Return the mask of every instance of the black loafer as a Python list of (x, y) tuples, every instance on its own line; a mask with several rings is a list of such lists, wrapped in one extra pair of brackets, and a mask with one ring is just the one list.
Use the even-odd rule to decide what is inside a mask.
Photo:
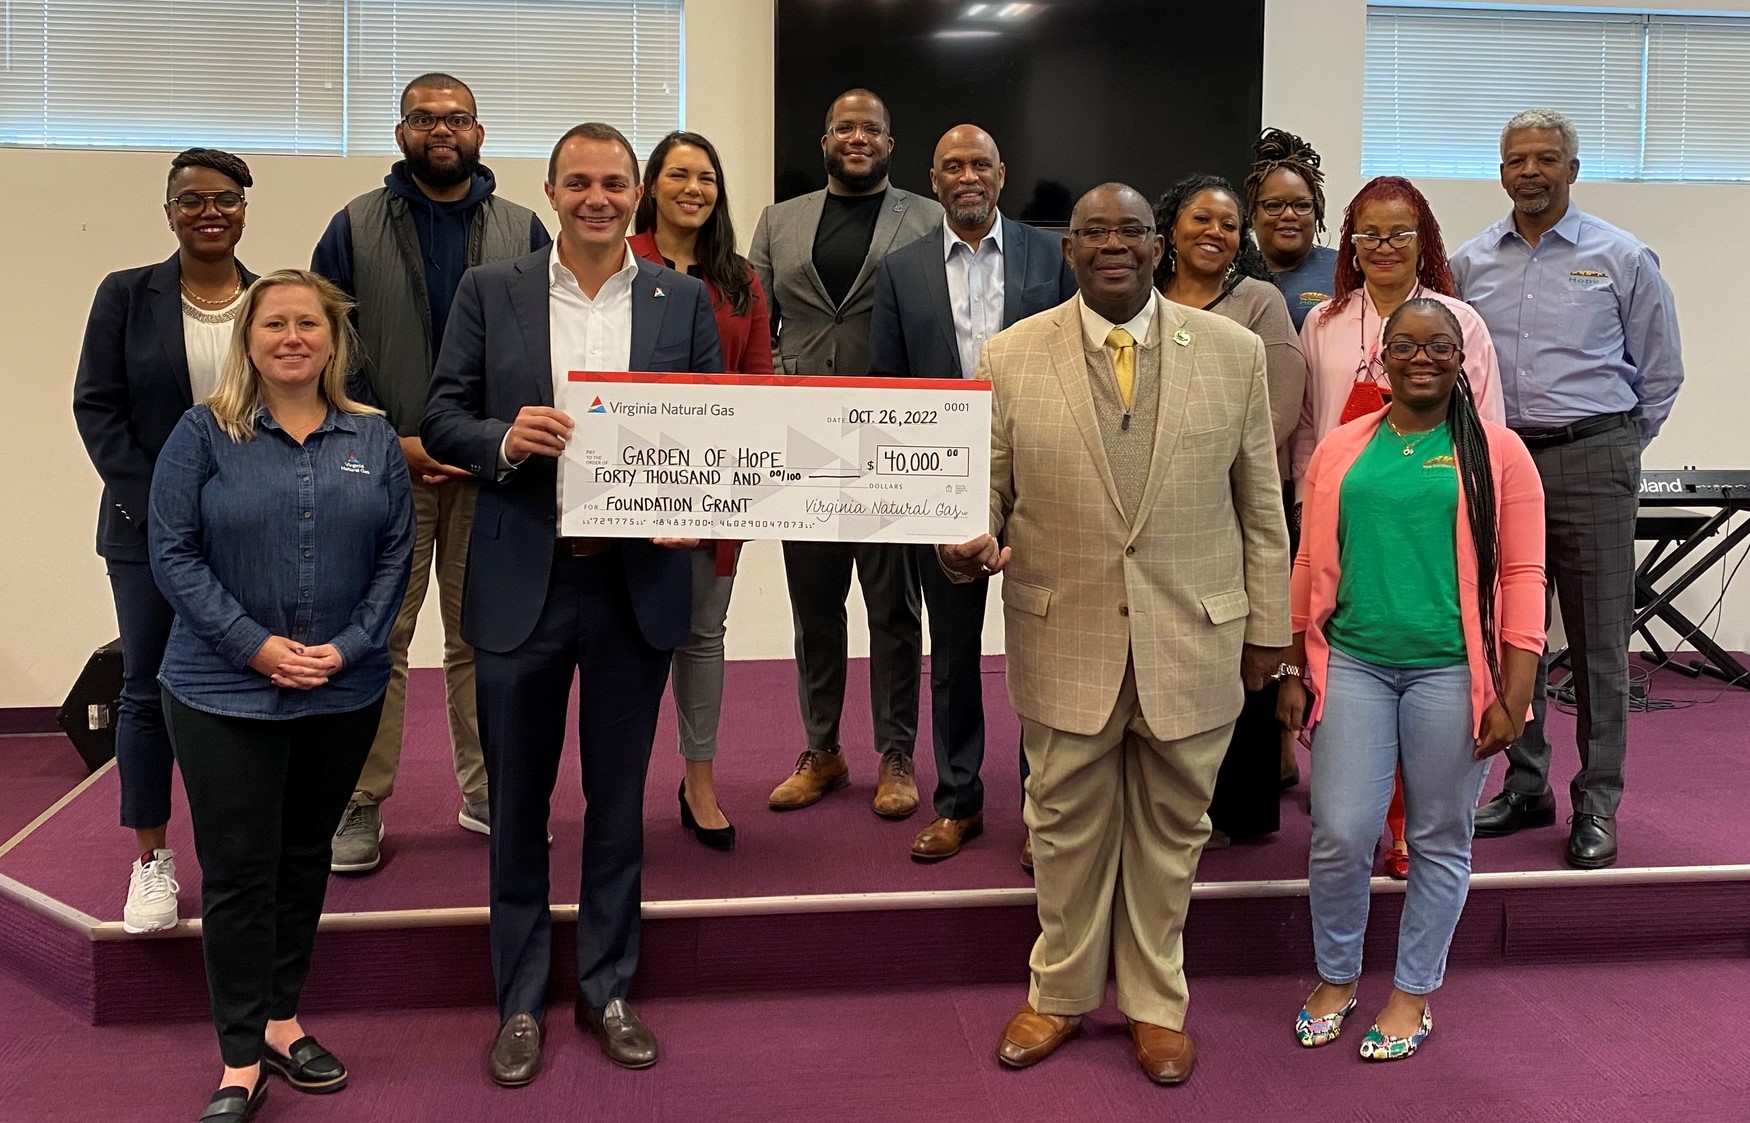
[(1614, 817), (1590, 814), (1577, 814), (1573, 816), (1571, 832), (1566, 849), (1566, 860), (1571, 867), (1584, 870), (1604, 869), (1613, 865), (1617, 858), (1617, 841)]
[(1479, 838), (1504, 837), (1523, 829), (1552, 826), (1555, 822), (1555, 799), (1553, 793), (1546, 791), (1540, 795), (1529, 795), (1512, 791), (1504, 791), (1477, 810), (1474, 821), (1474, 835)]
[(311, 1036), (306, 1035), (294, 1042), (287, 1054), (281, 1054), (269, 1047), (265, 1048), (262, 1060), (263, 1069), (284, 1078), (294, 1089), (311, 1094), (326, 1094), (340, 1091), (347, 1086), (348, 1072), (342, 1063)]
[(238, 1086), (224, 1086), (213, 1094), (207, 1107), (198, 1118), (199, 1123), (243, 1123), (254, 1116), (266, 1094), (267, 1088), (267, 1072), (264, 1066), (259, 1073), (253, 1090)]

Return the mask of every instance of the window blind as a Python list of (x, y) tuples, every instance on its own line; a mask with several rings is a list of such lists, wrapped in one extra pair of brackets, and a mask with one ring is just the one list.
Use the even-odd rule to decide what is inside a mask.
[(604, 120), (624, 130), (642, 156), (682, 120), (682, 0), (235, 0), (226, 6), (174, 0), (6, 0), (1, 6), (4, 58), (0, 60), (0, 143), (23, 147), (178, 148), (199, 144), (243, 151), (306, 154), (393, 153), (400, 90), (408, 79), (429, 71), (451, 72), (474, 89), (488, 134), (486, 155), (545, 157), (564, 130), (584, 120)]
[(1498, 173), (1500, 129), (1516, 112), (1536, 106), (1558, 109), (1573, 120), (1579, 132), (1582, 180), (1750, 180), (1750, 19), (1734, 16), (1682, 16), (1646, 11), (1559, 12), (1380, 5), (1368, 10), (1363, 117), (1362, 173), (1491, 178)]

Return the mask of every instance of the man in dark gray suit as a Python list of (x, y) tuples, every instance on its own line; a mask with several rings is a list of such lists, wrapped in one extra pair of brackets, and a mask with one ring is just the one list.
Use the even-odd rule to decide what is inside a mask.
[(439, 462), (461, 466), (484, 482), (472, 531), (462, 621), (463, 636), (476, 650), (479, 722), (490, 798), (490, 938), (501, 1027), (488, 1059), (488, 1073), (501, 1086), (527, 1085), (541, 1070), (543, 1017), (551, 954), (547, 822), (573, 680), (579, 679), (578, 737), (586, 805), (577, 936), (579, 995), (574, 1016), (578, 1026), (597, 1036), (608, 1059), (626, 1068), (644, 1068), (657, 1060), (657, 1041), (624, 1001), (638, 960), (644, 783), (671, 652), (689, 633), (692, 541), (558, 537), (558, 462), (574, 429), (555, 392), (570, 370), (720, 372), (722, 358), (710, 299), (702, 282), (635, 257), (624, 239), (642, 192), (636, 158), (624, 136), (607, 124), (591, 123), (572, 128), (553, 150), (545, 191), (559, 218), (560, 236), (552, 248), (469, 270), (461, 280), (432, 382), (421, 436)]
[[(826, 189), (768, 207), (760, 219), (748, 254), (770, 302), (774, 369), (784, 374), (859, 376), (868, 373), (870, 319), (877, 266), (888, 253), (938, 228), (943, 211), (936, 203), (889, 185), (888, 168), (894, 144), (887, 108), (874, 93), (855, 88), (833, 101), (821, 142), (828, 180)], [(846, 678), (847, 637), (845, 603), (854, 566), (862, 590), (870, 628), (870, 685), (875, 737), (881, 760), (873, 810), (885, 818), (904, 819), (918, 804), (913, 768), (921, 655), (921, 610), (912, 551), (898, 544), (785, 542), (784, 551), (806, 742), (793, 774), (771, 793), (770, 805), (779, 811), (807, 806), (851, 781), (838, 736)]]
[[(1006, 173), (994, 140), (979, 127), (964, 123), (948, 131), (935, 147), (930, 182), (946, 213), (938, 236), (923, 237), (883, 259), (877, 273), (870, 339), (872, 374), (935, 378), (972, 376), (987, 339), (1015, 322), (1063, 303), (1077, 292), (1059, 237), (1006, 218), (997, 208)], [(987, 582), (952, 583), (936, 562), (934, 547), (913, 547), (930, 622), (933, 737), (938, 779), (933, 802), (937, 817), (913, 839), (912, 857), (925, 862), (950, 857), (982, 830), (984, 731), (980, 662)]]

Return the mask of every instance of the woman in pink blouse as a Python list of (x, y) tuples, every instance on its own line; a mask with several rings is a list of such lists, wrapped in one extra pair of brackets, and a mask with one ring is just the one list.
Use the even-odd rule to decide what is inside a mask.
[[(1344, 215), (1333, 298), (1308, 313), (1300, 333), (1308, 374), (1300, 419), (1290, 440), (1290, 464), (1297, 502), (1291, 518), (1298, 526), (1298, 506), (1307, 466), (1318, 443), (1337, 426), (1381, 408), (1389, 398), (1380, 345), (1383, 323), (1396, 308), (1415, 297), (1428, 297), (1448, 306), (1462, 330), (1467, 375), (1481, 418), (1504, 425), (1504, 405), (1495, 351), (1487, 327), (1470, 306), (1458, 299), (1440, 230), (1424, 195), (1405, 178), (1384, 175), (1368, 182), (1351, 202)], [(1402, 791), (1399, 784), (1388, 819), (1394, 844), (1386, 856), (1386, 873), (1399, 880), (1407, 876), (1408, 852), (1404, 841)]]

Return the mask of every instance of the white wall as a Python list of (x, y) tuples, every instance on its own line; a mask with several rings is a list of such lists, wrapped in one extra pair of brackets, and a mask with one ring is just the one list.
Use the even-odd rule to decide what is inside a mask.
[[(58, 703), (92, 648), (114, 636), (114, 618), (101, 563), (91, 548), (99, 485), (79, 443), (69, 411), (71, 381), (91, 294), (104, 273), (168, 257), (174, 246), (158, 208), (168, 153), (0, 151), (0, 197), (8, 201), (0, 237), (8, 267), (0, 276), (0, 324), (14, 396), (10, 438), (13, 483), (0, 501), (0, 708)], [(1750, 406), (1733, 385), (1741, 366), (1739, 286), (1719, 283), (1720, 273), (1744, 258), (1750, 242), (1733, 206), (1750, 199), (1750, 189), (1735, 186), (1583, 184), (1575, 191), (1581, 205), (1638, 234), (1659, 250), (1679, 300), (1690, 377), (1668, 427), (1647, 454), (1648, 466), (1750, 467), (1750, 455), (1730, 434), (1750, 431)], [(1267, 0), (1264, 120), (1311, 138), (1325, 156), (1328, 196), (1339, 207), (1358, 187), (1365, 0)], [(723, 152), (744, 243), (772, 191), (772, 0), (694, 0), (687, 8), (687, 126), (711, 136)], [(308, 158), (252, 156), (257, 179), (241, 256), (256, 270), (303, 264), (328, 218), (348, 198), (379, 183), (387, 162), (383, 157)], [(730, 614), (730, 658), (782, 658), (790, 652), (789, 616), (777, 546), (761, 543), (747, 548)], [(1453, 243), (1497, 218), (1507, 203), (1494, 181), (1427, 180), (1422, 183)], [(505, 196), (545, 212), (541, 161), (493, 159), (489, 142), (485, 154)], [(1750, 648), (1750, 594), (1730, 597), (1719, 637), (1730, 648)], [(416, 665), (435, 665), (439, 651), (437, 623), (430, 604), (413, 653)], [(1750, 2), (1684, 1), (1687, 9), (1750, 10)], [(863, 651), (861, 606), (852, 595), (853, 651)], [(994, 597), (985, 650), (1001, 650)]]

